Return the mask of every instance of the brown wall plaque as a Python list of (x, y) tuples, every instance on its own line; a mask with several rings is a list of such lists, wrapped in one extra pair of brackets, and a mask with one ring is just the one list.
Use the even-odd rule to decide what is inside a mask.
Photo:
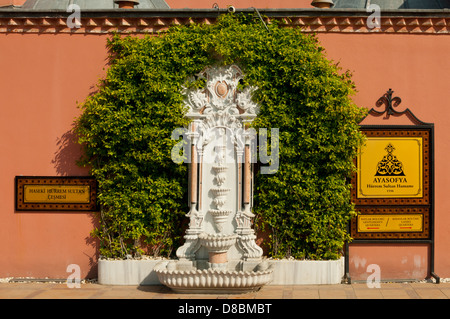
[(16, 211), (93, 211), (97, 210), (97, 182), (91, 177), (58, 177), (36, 176), (16, 176), (15, 181)]
[(352, 219), (350, 227), (351, 237), (355, 240), (399, 240), (406, 239), (427, 240), (431, 238), (430, 226), (432, 211), (432, 148), (432, 133), (431, 128), (427, 127), (418, 128), (414, 127), (401, 128), (397, 127), (387, 128), (361, 127), (361, 131), (367, 136), (366, 144), (361, 149), (356, 161), (357, 171), (352, 180), (352, 200), (358, 213), (357, 217)]

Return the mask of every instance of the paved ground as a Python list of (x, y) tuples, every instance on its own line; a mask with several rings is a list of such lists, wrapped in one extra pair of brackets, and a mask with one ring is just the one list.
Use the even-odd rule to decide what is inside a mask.
[(420, 282), (414, 283), (382, 283), (380, 288), (370, 288), (364, 283), (332, 285), (272, 286), (266, 286), (256, 292), (235, 295), (203, 294), (182, 294), (174, 293), (164, 286), (108, 286), (91, 283), (81, 284), (80, 288), (69, 288), (65, 283), (43, 283), (34, 282), (30, 283), (0, 283), (0, 299), (173, 299), (180, 299), (184, 300), (195, 299), (221, 299), (232, 300), (253, 299), (257, 300), (262, 299), (450, 299), (450, 283), (424, 283)]

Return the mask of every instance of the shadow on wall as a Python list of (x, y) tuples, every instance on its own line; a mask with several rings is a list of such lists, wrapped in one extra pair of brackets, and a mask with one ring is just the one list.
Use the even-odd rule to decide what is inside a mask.
[[(89, 168), (79, 167), (76, 162), (80, 159), (82, 153), (82, 149), (81, 145), (77, 143), (77, 138), (72, 128), (60, 136), (56, 140), (56, 151), (51, 162), (55, 169), (57, 176), (85, 176), (89, 175)], [(88, 247), (92, 247), (94, 254), (83, 252), (83, 254), (89, 259), (89, 269), (83, 277), (86, 279), (92, 279), (97, 278), (98, 268), (99, 245), (100, 244), (98, 239), (90, 234), (84, 238), (84, 244)], [(95, 229), (99, 227), (99, 219), (96, 212), (87, 212), (91, 221), (92, 229)]]
[[(99, 239), (90, 235), (85, 237), (85, 242), (86, 246), (90, 246), (90, 247), (94, 248), (95, 253), (91, 256), (84, 252), (84, 256), (85, 254), (89, 260), (89, 270), (86, 275), (85, 279), (94, 279), (98, 277), (98, 262), (100, 247), (100, 243)], [(92, 213), (88, 216), (90, 216), (93, 227), (93, 229), (97, 229), (100, 225), (98, 217), (96, 213)]]
[(68, 130), (70, 131), (65, 132), (61, 137), (57, 138), (56, 144), (57, 150), (53, 159), (51, 163), (53, 164), (55, 169), (58, 176), (84, 176), (89, 175), (89, 168), (78, 167), (77, 162), (81, 155), (81, 145), (78, 144), (76, 136), (73, 130)]

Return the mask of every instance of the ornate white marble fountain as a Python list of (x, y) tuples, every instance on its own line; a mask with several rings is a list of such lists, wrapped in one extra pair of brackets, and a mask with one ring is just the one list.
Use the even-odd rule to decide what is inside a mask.
[(190, 152), (189, 196), (190, 212), (186, 215), (191, 220), (185, 235), (185, 243), (177, 251), (178, 260), (160, 262), (154, 269), (161, 283), (179, 292), (193, 292), (236, 293), (257, 290), (272, 280), (273, 270), (262, 257), (262, 250), (255, 242), (256, 237), (252, 228), (252, 183), (251, 142), (255, 135), (248, 126), (255, 118), (259, 108), (250, 98), (254, 88), (248, 88), (240, 92), (236, 89), (243, 76), (242, 71), (235, 65), (227, 67), (208, 68), (198, 75), (206, 79), (206, 89), (200, 90), (185, 89), (185, 102), (188, 108), (187, 116), (192, 120), (189, 128)]

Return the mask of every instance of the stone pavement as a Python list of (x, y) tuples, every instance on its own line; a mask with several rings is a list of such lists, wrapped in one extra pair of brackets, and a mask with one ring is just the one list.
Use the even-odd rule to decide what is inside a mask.
[(30, 282), (23, 283), (9, 282), (0, 284), (0, 299), (162, 299), (181, 300), (206, 299), (237, 300), (288, 299), (450, 299), (450, 283), (442, 283), (438, 284), (421, 282), (397, 283), (381, 283), (381, 288), (369, 288), (366, 283), (359, 283), (332, 285), (308, 285), (286, 286), (264, 286), (260, 291), (243, 294), (179, 294), (173, 292), (165, 286), (109, 286), (92, 283), (81, 284), (79, 288), (70, 288), (64, 283), (52, 283)]

